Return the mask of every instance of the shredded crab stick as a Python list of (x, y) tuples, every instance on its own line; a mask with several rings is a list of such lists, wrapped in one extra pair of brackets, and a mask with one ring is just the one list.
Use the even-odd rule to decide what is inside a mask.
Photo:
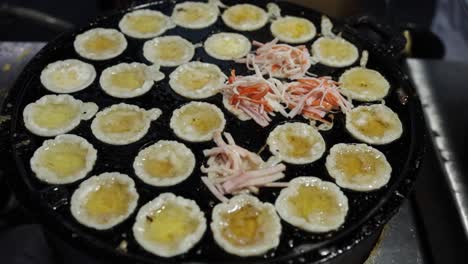
[(273, 78), (265, 79), (259, 71), (259, 69), (255, 66), (256, 74), (249, 76), (236, 76), (235, 70), (232, 70), (228, 82), (222, 89), (224, 95), (228, 100), (229, 104), (235, 108), (240, 110), (250, 117), (262, 127), (266, 127), (271, 120), (270, 115), (274, 116), (276, 110), (285, 116), (288, 115), (281, 104), (283, 93), (281, 89), (282, 83), (278, 80)]
[(246, 63), (248, 69), (253, 70), (255, 65), (258, 66), (262, 74), (267, 74), (274, 77), (294, 79), (298, 79), (308, 74), (308, 70), (311, 65), (310, 53), (305, 45), (297, 46), (296, 47), (285, 44), (278, 44), (278, 38), (272, 41), (264, 44), (253, 40), (253, 45), (258, 47), (254, 54), (249, 54), (244, 58), (236, 61), (240, 63)]
[(204, 150), (204, 155), (208, 158), (206, 167), (202, 166), (200, 170), (208, 175), (201, 178), (203, 182), (216, 198), (223, 202), (227, 201), (226, 194), (235, 194), (243, 192), (257, 192), (259, 187), (284, 187), (288, 183), (280, 183), (276, 181), (284, 177), (283, 172), (286, 168), (284, 164), (279, 163), (279, 161), (265, 162), (258, 155), (243, 148), (235, 144), (234, 140), (229, 133), (224, 133), (227, 143), (222, 137), (221, 133), (219, 132), (214, 135), (214, 141), (217, 146), (210, 149)]
[(353, 108), (353, 104), (340, 94), (338, 83), (334, 81), (329, 77), (321, 77), (317, 78), (311, 77), (305, 77), (294, 82), (286, 84), (284, 98), (290, 110), (287, 116), (291, 118), (301, 114), (305, 117), (308, 118), (326, 123), (330, 123), (328, 120), (324, 119), (327, 113), (338, 110), (340, 110), (345, 113)]

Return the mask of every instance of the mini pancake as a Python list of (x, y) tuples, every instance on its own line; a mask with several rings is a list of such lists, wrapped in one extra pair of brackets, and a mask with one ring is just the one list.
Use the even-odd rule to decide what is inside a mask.
[(374, 70), (361, 67), (355, 67), (345, 71), (339, 78), (341, 92), (352, 99), (360, 101), (368, 102), (373, 101), (380, 100), (387, 96), (390, 88), (389, 82), (379, 72)]
[(181, 27), (192, 29), (200, 29), (205, 28), (215, 23), (219, 15), (219, 7), (214, 3), (208, 3), (188, 1), (186, 2), (176, 4), (172, 13), (171, 17), (175, 24)]
[(366, 143), (377, 145), (387, 144), (396, 140), (401, 137), (403, 130), (402, 124), (397, 114), (383, 104), (373, 104), (375, 105), (364, 106), (360, 106), (353, 109), (346, 114), (346, 128), (351, 135), (357, 139)]
[(195, 51), (194, 45), (187, 40), (179, 36), (163, 36), (145, 42), (143, 48), (143, 54), (146, 59), (151, 62), (166, 67), (173, 67), (189, 62), (193, 58)]
[(323, 181), (315, 177), (306, 176), (295, 178), (289, 182), (289, 186), (281, 191), (275, 203), (276, 210), (282, 219), (292, 225), (309, 232), (322, 233), (337, 230), (345, 221), (348, 210), (348, 199), (339, 188), (334, 183)]
[(118, 31), (114, 29), (106, 28), (95, 28), (84, 32), (84, 33), (77, 35), (74, 41), (74, 48), (77, 53), (81, 56), (87, 59), (94, 60), (105, 60), (113, 58), (119, 56), (125, 50), (127, 46), (127, 42), (123, 34)]
[(194, 201), (169, 193), (162, 193), (156, 198), (143, 206), (139, 211), (137, 215), (135, 224), (133, 226), (133, 232), (135, 239), (139, 245), (149, 252), (162, 257), (171, 257), (185, 253), (191, 249), (194, 245), (200, 241), (206, 229), (206, 220), (203, 213)]
[(344, 67), (349, 66), (356, 62), (359, 57), (358, 49), (350, 42), (340, 37), (321, 37), (313, 43), (311, 50), (314, 59), (320, 63), (332, 67)]
[(219, 68), (219, 67), (213, 64), (198, 62), (190, 62), (180, 66), (170, 74), (170, 79), (169, 83), (171, 88), (179, 95), (192, 99), (201, 99), (210, 97), (218, 93), (220, 88), (224, 83), (226, 77)]
[(148, 110), (143, 109), (135, 105), (131, 105), (123, 103), (113, 105), (97, 113), (95, 118), (92, 122), (91, 127), (92, 132), (97, 139), (108, 144), (115, 145), (125, 145), (136, 142), (145, 136), (148, 131), (151, 122), (159, 118), (162, 113), (160, 109), (156, 108)]
[(232, 60), (239, 59), (246, 56), (250, 52), (251, 48), (251, 44), (249, 40), (244, 36), (240, 34), (234, 33), (228, 33), (224, 32), (220, 33), (214, 34), (207, 39), (204, 44), (204, 48), (207, 54), (217, 59), (222, 60)]
[(226, 252), (243, 257), (248, 256), (257, 256), (263, 254), (279, 245), (279, 239), (281, 232), (281, 223), (273, 205), (269, 203), (263, 203), (253, 196), (244, 194), (240, 194), (232, 198), (226, 203), (217, 204), (213, 209), (212, 216), (211, 228), (216, 243), (226, 251)]
[(195, 166), (195, 157), (192, 151), (183, 144), (176, 141), (160, 140), (154, 144), (140, 151), (134, 161), (133, 167), (137, 176), (146, 183), (155, 186), (169, 186), (177, 184), (188, 178), (192, 173)]
[(40, 78), (42, 85), (48, 90), (57, 93), (71, 93), (83, 90), (89, 86), (93, 82), (96, 77), (96, 72), (93, 65), (74, 59), (69, 59), (65, 60), (60, 60), (49, 64), (42, 70)]
[(317, 130), (317, 129), (310, 125), (297, 122), (292, 123), (287, 123), (276, 127), (270, 134), (267, 139), (267, 143), (271, 153), (286, 162), (293, 164), (305, 164), (314, 162), (322, 156), (325, 151), (325, 142), (323, 138)]
[(175, 24), (171, 20), (169, 17), (160, 12), (155, 10), (145, 9), (141, 9), (125, 14), (122, 18), (119, 23), (119, 27), (122, 32), (130, 37), (142, 39), (148, 38), (152, 38), (161, 35), (169, 29), (174, 28)]
[(369, 191), (378, 189), (387, 184), (390, 178), (392, 169), (382, 152), (365, 144), (345, 144), (341, 143), (335, 145), (330, 149), (330, 153), (327, 157), (326, 162), (326, 168), (331, 177), (335, 178), (337, 184), (341, 187), (357, 191)]
[(212, 104), (203, 102), (191, 102), (179, 108), (174, 111), (170, 121), (170, 127), (178, 137), (191, 142), (199, 142), (212, 140), (215, 132), (218, 131), (223, 131), (226, 123), (223, 112), (216, 106)]
[(276, 19), (272, 22), (270, 29), (274, 37), (284, 42), (293, 44), (302, 43), (312, 40), (316, 34), (316, 29), (314, 24), (309, 20), (304, 18), (292, 16), (287, 16)]
[(114, 97), (121, 98), (133, 98), (144, 94), (148, 92), (154, 84), (156, 82), (164, 79), (165, 75), (159, 71), (159, 65), (153, 65), (149, 66), (145, 64), (135, 62), (133, 63), (121, 63), (105, 69), (102, 73), (100, 79), (100, 86), (106, 93)]
[(254, 5), (250, 4), (238, 4), (230, 7), (226, 9), (222, 15), (222, 19), (227, 26), (236, 30), (243, 31), (252, 31), (257, 30), (265, 26), (268, 21), (268, 16), (267, 12), (263, 9)]
[(48, 137), (66, 133), (72, 130), (80, 124), (81, 120), (90, 120), (96, 113), (99, 107), (94, 103), (85, 103), (69, 95), (45, 95), (35, 102), (28, 104), (23, 111), (23, 117), (26, 128), (31, 132), (36, 135)]
[(65, 184), (77, 181), (85, 177), (92, 169), (95, 163), (97, 156), (97, 151), (90, 143), (83, 138), (75, 135), (65, 134), (43, 142), (42, 146), (35, 151), (30, 161), (31, 168), (37, 178), (45, 182), (52, 184)]
[(108, 229), (122, 222), (132, 214), (136, 207), (139, 196), (135, 187), (134, 181), (127, 175), (116, 172), (107, 172), (97, 176), (93, 176), (82, 182), (77, 190), (73, 194), (71, 198), (71, 213), (77, 221), (86, 226), (99, 230), (103, 230)]

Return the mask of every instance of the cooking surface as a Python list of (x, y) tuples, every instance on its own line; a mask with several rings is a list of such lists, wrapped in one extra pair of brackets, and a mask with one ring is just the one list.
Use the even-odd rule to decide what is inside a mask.
[[(419, 248), (416, 229), (410, 205), (406, 204), (401, 211), (390, 223), (384, 232), (382, 241), (373, 253), (371, 258), (368, 263), (388, 263), (381, 261), (391, 260), (401, 254), (407, 254), (410, 260), (418, 259), (422, 262), (422, 254)], [(28, 57), (32, 56), (43, 44), (41, 43), (2, 43), (0, 47), (2, 62), (6, 65), (11, 65), (6, 67), (2, 65), (3, 69), (10, 68), (3, 72), (7, 74), (2, 74), (1, 82), (3, 87), (9, 87), (9, 83), (15, 78), (15, 76), (24, 64)], [(406, 245), (405, 247), (396, 248), (395, 245), (401, 245), (402, 243)]]
[[(409, 263), (444, 263), (436, 261), (444, 258), (435, 253), (438, 252), (455, 260), (457, 257), (455, 249), (460, 249), (459, 242), (463, 242), (463, 236), (454, 236), (458, 230), (456, 217), (453, 213), (452, 206), (428, 206), (430, 199), (437, 200), (430, 192), (434, 189), (443, 192), (443, 175), (441, 169), (436, 166), (437, 158), (431, 149), (426, 156), (416, 188), (414, 197), (403, 206), (400, 211), (387, 225), (380, 241), (365, 264)], [(45, 43), (17, 42), (0, 42), (0, 57), (2, 73), (0, 77), (0, 101), (4, 100), (4, 96), (21, 70), (29, 59), (42, 47)], [(43, 257), (51, 257), (51, 249), (47, 246), (39, 225), (35, 224), (21, 227), (15, 229), (11, 227), (6, 230), (2, 231), (5, 236), (0, 235), (0, 251), (4, 257), (12, 253), (11, 249), (15, 247), (18, 234), (29, 235), (32, 242), (23, 247), (25, 251), (40, 251), (44, 253)], [(45, 233), (46, 241), (53, 241), (51, 247), (65, 249), (54, 258), (67, 258), (70, 263), (92, 263), (93, 258), (80, 253), (65, 243), (61, 242), (57, 243), (51, 234)], [(16, 216), (14, 225), (36, 223), (34, 219), (27, 219), (21, 214)], [(421, 63), (430, 68), (432, 62), (411, 59), (410, 63)], [(432, 254), (427, 254), (427, 248), (434, 249)], [(439, 205), (449, 201), (444, 200), (438, 203)], [(421, 180), (423, 175), (426, 180)], [(421, 215), (426, 218), (421, 220)], [(449, 223), (441, 225), (439, 223)]]
[[(372, 193), (360, 193), (345, 191), (350, 203), (350, 210), (345, 225), (338, 231), (323, 235), (310, 235), (284, 224), (280, 245), (273, 256), (268, 254), (267, 258), (272, 258), (297, 255), (320, 246), (319, 242), (335, 240), (357, 226), (363, 220), (394, 192), (395, 188), (403, 181), (402, 177), (412, 177), (404, 171), (415, 166), (408, 158), (414, 150), (413, 145), (417, 144), (413, 135), (417, 119), (409, 119), (411, 115), (417, 114), (414, 108), (415, 104), (411, 99), (407, 105), (402, 105), (395, 91), (385, 101), (398, 114), (404, 125), (405, 132), (399, 141), (378, 148), (385, 153), (393, 168), (392, 178), (388, 186)], [(43, 139), (25, 132), (21, 121), (13, 120), (16, 155), (22, 176), (31, 192), (38, 192), (41, 208), (50, 221), (57, 221), (57, 225), (63, 224), (90, 242), (112, 251), (124, 240), (129, 242), (128, 247), (129, 254), (134, 256), (153, 257), (139, 248), (128, 233), (133, 217), (110, 232), (96, 232), (80, 226), (69, 215), (68, 200), (77, 184), (51, 188), (31, 178), (28, 162), (32, 153), (41, 143)], [(98, 150), (98, 159), (93, 174), (111, 170), (132, 174), (131, 166), (127, 166), (142, 146), (157, 139), (174, 137), (167, 126), (171, 111), (188, 101), (168, 91), (156, 88), (147, 96), (126, 101), (147, 108), (157, 106), (163, 110), (163, 116), (154, 123), (160, 128), (156, 134), (153, 126), (143, 141), (121, 148), (102, 144), (89, 134), (89, 121), (79, 126), (74, 132), (87, 138)], [(38, 81), (39, 72), (46, 64), (56, 60), (77, 56), (70, 45), (74, 37), (66, 36), (47, 52), (42, 54), (21, 81), (27, 91), (19, 99), (22, 103), (16, 106), (21, 111), (26, 104), (37, 99), (45, 93)], [(145, 186), (137, 181), (138, 190), (140, 194), (140, 205), (153, 198), (155, 192), (171, 191), (196, 200), (208, 216), (215, 201), (195, 176), (180, 185), (162, 190)], [(252, 122), (241, 123), (226, 113), (227, 125), (226, 131), (231, 132), (240, 145), (256, 151), (261, 148), (269, 130), (280, 121), (273, 122), (268, 129), (261, 129)], [(203, 241), (187, 254), (176, 259), (205, 259), (208, 250), (211, 259), (223, 259), (228, 257), (218, 247), (214, 246), (209, 231)], [(130, 39), (128, 48), (122, 56), (111, 61), (93, 63), (98, 72), (111, 65), (123, 61), (140, 60), (142, 41)], [(90, 88), (74, 95), (84, 101), (94, 101), (102, 108), (121, 101), (108, 97), (95, 84)], [(348, 134), (344, 132), (342, 116), (337, 116), (334, 130), (322, 133), (329, 147), (338, 142), (355, 142)], [(213, 31), (227, 31), (219, 21), (212, 27), (196, 34), (179, 28), (169, 31), (166, 35), (181, 34), (195, 44), (201, 41)], [(372, 56), (372, 49), (368, 66), (383, 72), (394, 88), (407, 85), (399, 81), (400, 76), (384, 65), (377, 56)], [(322, 159), (314, 164), (305, 166), (288, 166), (288, 176), (311, 175), (325, 176)], [(207, 57), (202, 50), (198, 50), (194, 58), (218, 64), (223, 71), (228, 73), (233, 63), (220, 62)], [(251, 39), (256, 39), (264, 42), (272, 38), (266, 28), (256, 32), (245, 34)], [(343, 71), (317, 65), (311, 71), (337, 77)], [(207, 144), (189, 144), (197, 158), (197, 169), (203, 159), (200, 151), (211, 145)], [(277, 191), (266, 190), (259, 193), (263, 200), (274, 201)], [(284, 15), (302, 13), (299, 8), (282, 4)], [(101, 26), (115, 26), (120, 15), (100, 21)], [(304, 15), (319, 25), (319, 16), (309, 11)], [(359, 46), (359, 39), (344, 31), (344, 36)], [(241, 76), (245, 71), (243, 65), (234, 65)], [(220, 105), (220, 97), (205, 100)], [(376, 225), (366, 223), (367, 229), (374, 230)], [(157, 7), (163, 9), (172, 7), (165, 4)], [(166, 86), (167, 79), (156, 86)], [(388, 202), (397, 204), (398, 198)], [(114, 163), (119, 152), (117, 159), (125, 162)], [(376, 224), (385, 219), (375, 219)], [(358, 234), (355, 239), (363, 239)], [(255, 137), (261, 140), (251, 140)], [(384, 209), (380, 212), (390, 212)], [(244, 130), (236, 129), (241, 126)], [(194, 176), (198, 174), (196, 169)], [(244, 133), (248, 131), (255, 133)]]
[(36, 89), (37, 89), (37, 88), (36, 87)]

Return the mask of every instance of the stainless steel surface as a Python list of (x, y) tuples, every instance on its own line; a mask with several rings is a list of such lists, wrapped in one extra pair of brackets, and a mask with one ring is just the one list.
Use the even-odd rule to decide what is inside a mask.
[(422, 264), (426, 263), (423, 257), (420, 238), (416, 227), (414, 211), (410, 201), (408, 199), (400, 210), (385, 227), (378, 243), (366, 262), (363, 264), (392, 264), (396, 263), (401, 264)]
[[(454, 112), (450, 115), (458, 115), (461, 119), (461, 123), (455, 124), (449, 120), (454, 117), (449, 115), (446, 111), (448, 107), (446, 102), (442, 104), (441, 98), (435, 96), (442, 91), (447, 94), (452, 94), (452, 98), (446, 101), (466, 107), (467, 101), (463, 101), (463, 98), (467, 99), (466, 90), (468, 64), (464, 64), (434, 61), (427, 61), (415, 59), (409, 59), (408, 64), (409, 70), (420, 96), (428, 125), (432, 132), (432, 137), (435, 148), (442, 166), (456, 206), (465, 235), (468, 239), (468, 178), (464, 176), (462, 167), (465, 157), (460, 153), (453, 151), (460, 145), (466, 145), (466, 141), (465, 137), (454, 137), (450, 130), (460, 129), (463, 135), (466, 131), (467, 124), (463, 118), (466, 113), (463, 108), (456, 108), (458, 112)], [(452, 78), (447, 74), (455, 74), (457, 78)]]
[(438, 4), (431, 27), (431, 30), (439, 36), (446, 49), (445, 59), (453, 61), (467, 62), (467, 56), (461, 56), (459, 55), (468, 52), (468, 25), (465, 20), (468, 16), (468, 0), (439, 0)]

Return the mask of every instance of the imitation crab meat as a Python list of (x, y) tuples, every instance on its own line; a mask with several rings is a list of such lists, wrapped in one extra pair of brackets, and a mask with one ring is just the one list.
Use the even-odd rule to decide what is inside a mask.
[(236, 61), (240, 63), (245, 63), (249, 70), (254, 70), (255, 66), (257, 66), (262, 74), (267, 74), (272, 77), (294, 79), (298, 79), (306, 76), (311, 65), (310, 53), (305, 45), (297, 46), (296, 47), (286, 44), (278, 44), (278, 39), (274, 39), (273, 41), (266, 43), (261, 43), (257, 41), (253, 41), (253, 45), (258, 47), (255, 53), (248, 54), (245, 58)]
[(237, 145), (232, 137), (229, 133), (224, 133), (225, 141), (219, 131), (214, 137), (214, 141), (217, 146), (210, 149), (204, 150), (204, 154), (208, 159), (206, 165), (201, 167), (201, 171), (208, 175), (201, 178), (203, 182), (216, 198), (223, 202), (228, 201), (224, 194), (235, 194), (243, 192), (257, 192), (259, 187), (284, 187), (286, 183), (282, 183), (276, 182), (284, 177), (283, 171), (286, 169), (285, 165), (279, 162), (279, 160), (272, 158), (265, 163), (260, 156)]

